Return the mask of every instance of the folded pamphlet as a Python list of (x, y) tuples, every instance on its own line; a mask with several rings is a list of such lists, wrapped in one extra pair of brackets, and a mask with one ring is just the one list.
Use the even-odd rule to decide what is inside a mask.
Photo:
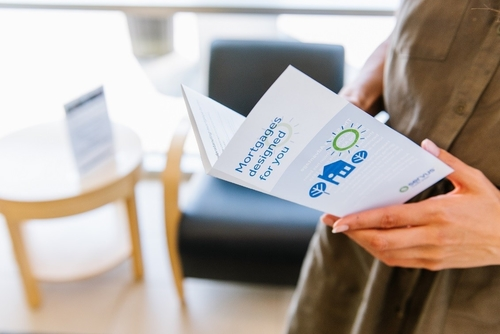
[(221, 179), (340, 217), (349, 214), (374, 208), (403, 203), (437, 182), (452, 172), (451, 168), (410, 140), (387, 126), (293, 67), (289, 66), (263, 96), (246, 118), (221, 104), (187, 87), (182, 85), (184, 98), (197, 141), (205, 170), (208, 174)]

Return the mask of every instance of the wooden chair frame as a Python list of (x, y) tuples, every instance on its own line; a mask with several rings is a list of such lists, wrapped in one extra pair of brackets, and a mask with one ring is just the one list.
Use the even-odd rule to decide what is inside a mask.
[(180, 220), (182, 215), (179, 206), (179, 191), (184, 175), (181, 168), (181, 163), (184, 150), (184, 145), (191, 126), (187, 118), (181, 121), (174, 132), (167, 155), (167, 160), (165, 169), (162, 175), (162, 179), (164, 187), (164, 200), (165, 228), (167, 244), (175, 286), (181, 303), (185, 304), (183, 284), (184, 276), (180, 256), (178, 240)]

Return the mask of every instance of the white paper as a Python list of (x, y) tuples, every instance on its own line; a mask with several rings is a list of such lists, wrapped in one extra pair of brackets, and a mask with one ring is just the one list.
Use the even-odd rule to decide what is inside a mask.
[(74, 155), (79, 172), (84, 174), (104, 161), (114, 157), (114, 147), (112, 129), (108, 114), (103, 88), (100, 87), (65, 105), (66, 119)]
[[(208, 174), (306, 206), (338, 216), (389, 205), (404, 203), (453, 171), (450, 167), (402, 135), (383, 124), (296, 69), (290, 65), (261, 99), (235, 132), (228, 136), (224, 126), (218, 127), (213, 122), (208, 135), (208, 127), (203, 125), (207, 120), (199, 115), (219, 110), (218, 118), (230, 114), (226, 107), (223, 112), (219, 103), (191, 90), (185, 97), (202, 156), (212, 156), (210, 163), (204, 166)], [(214, 153), (207, 152), (219, 136), (229, 142), (214, 159)]]
[(245, 117), (218, 103), (214, 103), (212, 99), (199, 94), (188, 87), (182, 86), (182, 92), (185, 100), (194, 102), (186, 105), (189, 110), (190, 120), (194, 128), (194, 132), (198, 143), (204, 147), (200, 151), (205, 169), (210, 169), (217, 161), (229, 142), (240, 126), (245, 121)]

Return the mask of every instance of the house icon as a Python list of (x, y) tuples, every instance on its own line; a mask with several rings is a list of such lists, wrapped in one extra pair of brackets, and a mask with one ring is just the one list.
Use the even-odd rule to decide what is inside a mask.
[(319, 178), (337, 185), (340, 184), (333, 179), (337, 176), (345, 178), (356, 168), (354, 166), (347, 163), (341, 160), (337, 160), (339, 161), (334, 162), (323, 167), (323, 174), (317, 176)]

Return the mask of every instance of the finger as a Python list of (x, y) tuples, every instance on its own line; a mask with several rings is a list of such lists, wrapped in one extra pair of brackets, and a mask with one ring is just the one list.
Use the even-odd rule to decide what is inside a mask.
[(415, 268), (421, 268), (434, 271), (439, 270), (453, 268), (466, 268), (467, 264), (462, 261), (454, 261), (450, 262), (448, 259), (438, 256), (442, 254), (439, 247), (433, 246), (427, 246), (425, 247), (416, 247), (404, 249), (388, 251), (381, 256), (377, 258), (388, 266), (396, 267)]
[(379, 255), (384, 253), (420, 247), (424, 247), (436, 245), (436, 234), (430, 227), (416, 226), (418, 227), (403, 228), (384, 230), (371, 229), (346, 232), (347, 235), (356, 242), (368, 250)]
[(474, 174), (476, 171), (475, 169), (469, 166), (453, 155), (446, 151), (437, 147), (430, 139), (426, 139), (422, 141), (421, 146), (427, 151), (437, 157), (455, 171), (446, 177), (453, 183), (455, 187), (460, 188), (461, 186), (465, 186), (472, 187), (477, 183), (473, 181)]
[[(427, 257), (425, 253), (432, 252), (431, 248), (418, 248), (414, 248), (399, 250), (392, 251), (385, 254), (384, 253), (384, 257), (378, 259), (387, 265), (393, 267), (415, 268), (431, 270), (439, 270), (448, 268), (443, 261), (437, 260), (433, 260)], [(433, 250), (436, 247), (432, 247)]]
[(436, 208), (424, 201), (425, 202), (406, 204), (380, 208), (366, 211), (346, 216), (336, 221), (333, 225), (333, 233), (343, 232), (349, 230), (374, 229), (390, 229), (411, 226), (417, 226), (425, 224), (427, 220), (424, 215), (432, 214)]
[(413, 228), (386, 230), (382, 231), (378, 230), (365, 230), (348, 232), (347, 235), (376, 258), (390, 266), (417, 268), (424, 268), (432, 270), (436, 270), (443, 265), (443, 253), (441, 248), (432, 243), (427, 241), (429, 238), (426, 228), (418, 227)]
[[(457, 256), (455, 251), (448, 250), (438, 246), (424, 246), (405, 249), (388, 251), (379, 259), (383, 262), (390, 266), (417, 268), (422, 268), (433, 271), (454, 268), (470, 268), (471, 259), (464, 255)], [(484, 266), (489, 264), (487, 263), (477, 263), (477, 266)]]
[(328, 226), (332, 227), (333, 225), (339, 218), (330, 214), (326, 214), (326, 213), (322, 215), (320, 219), (322, 223)]

